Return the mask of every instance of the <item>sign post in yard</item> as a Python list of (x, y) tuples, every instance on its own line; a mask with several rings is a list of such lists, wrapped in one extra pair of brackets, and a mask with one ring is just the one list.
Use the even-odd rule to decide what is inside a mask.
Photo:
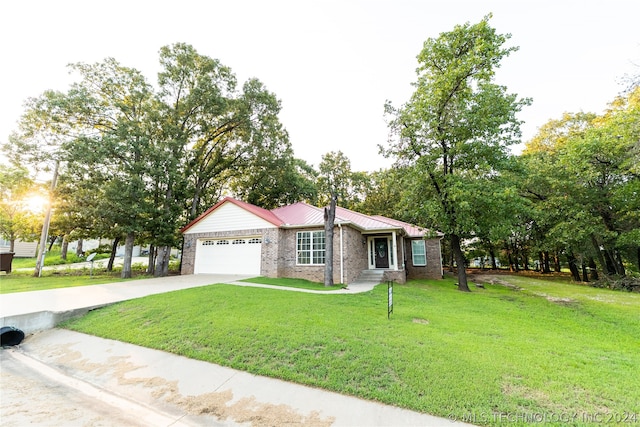
[(388, 288), (388, 319), (390, 319), (390, 314), (393, 313), (393, 281), (389, 281), (387, 282)]

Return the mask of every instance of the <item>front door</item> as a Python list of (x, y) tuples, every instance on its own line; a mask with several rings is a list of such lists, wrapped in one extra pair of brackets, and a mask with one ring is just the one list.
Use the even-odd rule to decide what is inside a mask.
[(388, 243), (387, 238), (374, 238), (375, 262), (375, 268), (389, 268)]

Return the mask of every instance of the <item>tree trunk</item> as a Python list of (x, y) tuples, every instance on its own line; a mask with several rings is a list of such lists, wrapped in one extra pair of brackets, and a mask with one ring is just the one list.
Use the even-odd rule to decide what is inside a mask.
[(615, 275), (616, 273), (615, 263), (613, 259), (612, 255), (608, 249), (604, 248), (602, 252), (605, 262), (605, 266), (606, 266), (605, 270), (607, 275)]
[(624, 266), (620, 253), (617, 249), (614, 250), (615, 256), (615, 265), (617, 274), (621, 276), (625, 276), (626, 272)]
[(67, 259), (68, 247), (68, 237), (67, 235), (63, 235), (63, 238), (61, 248), (61, 259), (65, 260)]
[(149, 248), (148, 259), (147, 274), (151, 275), (155, 275), (155, 271), (156, 271), (155, 267), (156, 255), (155, 251), (156, 251), (155, 245), (151, 244)]
[(544, 260), (543, 264), (543, 268), (542, 272), (545, 274), (549, 274), (551, 273), (550, 262), (550, 258), (549, 253), (548, 251), (544, 251), (543, 254), (543, 260)]
[(84, 255), (83, 244), (83, 239), (81, 238), (77, 240), (76, 254), (79, 258), (80, 257)]
[(466, 292), (470, 292), (467, 282), (466, 268), (464, 255), (462, 251), (460, 241), (460, 237), (456, 234), (451, 234), (451, 242), (452, 252), (455, 258), (457, 266), (458, 290)]
[(111, 249), (110, 257), (107, 266), (107, 271), (110, 272), (113, 270), (113, 267), (116, 254), (118, 245), (120, 240), (120, 239), (119, 235), (118, 237), (114, 238)]
[(490, 250), (489, 249), (489, 253), (491, 260), (491, 269), (493, 270), (497, 270), (497, 266), (496, 259), (495, 250), (492, 246)]
[(574, 252), (569, 251), (567, 254), (567, 259), (572, 276), (574, 281), (579, 282), (581, 281), (580, 273), (577, 266), (577, 261), (573, 253)]
[(324, 286), (334, 286), (333, 275), (333, 246), (334, 228), (335, 212), (336, 210), (337, 196), (332, 194), (329, 207), (324, 209), (325, 231), (325, 258), (324, 281)]
[(585, 282), (589, 282), (588, 272), (587, 270), (587, 266), (583, 258), (581, 262), (582, 276), (582, 281)]
[(15, 240), (17, 239), (10, 239), (10, 247), (9, 252), (14, 253), (15, 253)]
[(595, 235), (591, 233), (591, 241), (595, 252), (598, 259), (598, 263), (600, 264), (601, 270), (604, 274), (608, 274), (608, 267), (602, 251), (601, 246), (598, 241)]
[(53, 246), (56, 240), (57, 240), (57, 236), (49, 236), (49, 244), (47, 252), (51, 252)]
[(507, 244), (507, 249), (506, 249), (509, 268), (510, 272), (514, 272), (514, 266), (513, 259), (510, 247)]
[(454, 271), (455, 258), (454, 255), (453, 250), (449, 251), (449, 272), (453, 273)]
[(589, 261), (588, 265), (590, 270), (590, 279), (596, 282), (599, 278), (597, 270), (597, 266), (595, 261), (593, 257), (589, 257)]
[(163, 277), (168, 276), (168, 269), (170, 257), (170, 246), (162, 246), (157, 248), (158, 253), (156, 259), (156, 265), (154, 275), (156, 277)]
[(554, 262), (554, 270), (556, 273), (560, 273), (561, 271), (561, 267), (560, 258), (557, 252), (555, 252), (553, 256)]
[(126, 234), (125, 243), (125, 249), (123, 263), (121, 278), (132, 278), (132, 257), (135, 238), (135, 232), (130, 232)]
[(189, 218), (192, 220), (196, 218), (197, 214), (198, 206), (200, 199), (200, 190), (199, 185), (196, 185), (195, 191), (193, 196), (191, 209)]

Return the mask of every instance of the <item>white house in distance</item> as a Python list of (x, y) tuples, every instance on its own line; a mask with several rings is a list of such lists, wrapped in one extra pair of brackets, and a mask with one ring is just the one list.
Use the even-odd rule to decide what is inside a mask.
[[(16, 258), (20, 257), (29, 258), (36, 257), (38, 242), (25, 242), (17, 239), (14, 243), (14, 257)], [(8, 240), (0, 239), (0, 253), (10, 252), (10, 243)]]

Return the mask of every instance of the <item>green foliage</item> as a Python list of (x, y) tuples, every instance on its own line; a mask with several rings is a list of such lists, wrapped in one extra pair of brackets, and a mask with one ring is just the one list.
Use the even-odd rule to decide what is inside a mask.
[(124, 240), (130, 249), (135, 239), (161, 248), (179, 245), (180, 227), (213, 205), (228, 188), (258, 203), (283, 203), (316, 197), (316, 190), (308, 174), (309, 168), (294, 158), (286, 131), (279, 120), (280, 102), (258, 79), (249, 79), (239, 88), (233, 71), (216, 60), (200, 54), (190, 45), (178, 43), (161, 48), (157, 90), (152, 86), (139, 71), (122, 65), (112, 58), (92, 64), (77, 63), (69, 67), (78, 78), (66, 93), (49, 91), (29, 100), (18, 130), (5, 147), (12, 161), (38, 170), (49, 167), (56, 160), (63, 161), (52, 232), (71, 237), (104, 237)]
[(21, 239), (25, 241), (32, 241), (37, 239), (37, 228), (41, 225), (42, 217), (29, 210), (28, 197), (41, 190), (29, 176), (28, 171), (23, 168), (10, 167), (0, 164), (0, 237), (13, 242), (17, 239)]
[(318, 295), (225, 285), (209, 286), (133, 300), (93, 311), (83, 318), (65, 325), (70, 329), (121, 340), (227, 366), (441, 416), (467, 417), (476, 414), (476, 425), (501, 425), (499, 414), (545, 414), (640, 413), (640, 378), (635, 368), (640, 362), (636, 341), (640, 333), (640, 295), (516, 277), (502, 277), (518, 288), (485, 283), (485, 289), (470, 294), (457, 292), (452, 280), (418, 281), (394, 288), (394, 315), (387, 321), (387, 289), (382, 285), (367, 293), (354, 295)]
[[(502, 201), (512, 202), (515, 197), (506, 197), (514, 193), (499, 182), (502, 172), (510, 165), (508, 146), (517, 142), (520, 134), (516, 113), (530, 101), (507, 93), (506, 88), (492, 82), (495, 70), (503, 59), (517, 48), (503, 48), (510, 35), (499, 35), (489, 24), (487, 16), (477, 24), (458, 26), (434, 39), (428, 39), (419, 55), (418, 79), (411, 100), (398, 109), (388, 104), (387, 111), (392, 117), (390, 125), (397, 138), (385, 153), (397, 159), (397, 165), (409, 167), (410, 186), (405, 195), (409, 200), (408, 205), (416, 217), (423, 218), (419, 223), (427, 223), (450, 236), (452, 249), (457, 262), (461, 289), (467, 291), (463, 257), (460, 246), (461, 238), (474, 236), (487, 227), (484, 205), (491, 203), (495, 212), (503, 209)], [(492, 197), (501, 192), (505, 197)]]
[(579, 256), (585, 264), (589, 259), (595, 259), (601, 273), (623, 275), (627, 272), (624, 264), (640, 263), (637, 258), (640, 224), (640, 181), (637, 169), (640, 146), (640, 87), (613, 101), (609, 110), (601, 116), (590, 114), (566, 114), (559, 120), (553, 120), (542, 127), (538, 135), (529, 143), (521, 159), (526, 175), (522, 182), (523, 195), (532, 201), (531, 221), (534, 225), (536, 246), (540, 250), (561, 252), (569, 257)]

